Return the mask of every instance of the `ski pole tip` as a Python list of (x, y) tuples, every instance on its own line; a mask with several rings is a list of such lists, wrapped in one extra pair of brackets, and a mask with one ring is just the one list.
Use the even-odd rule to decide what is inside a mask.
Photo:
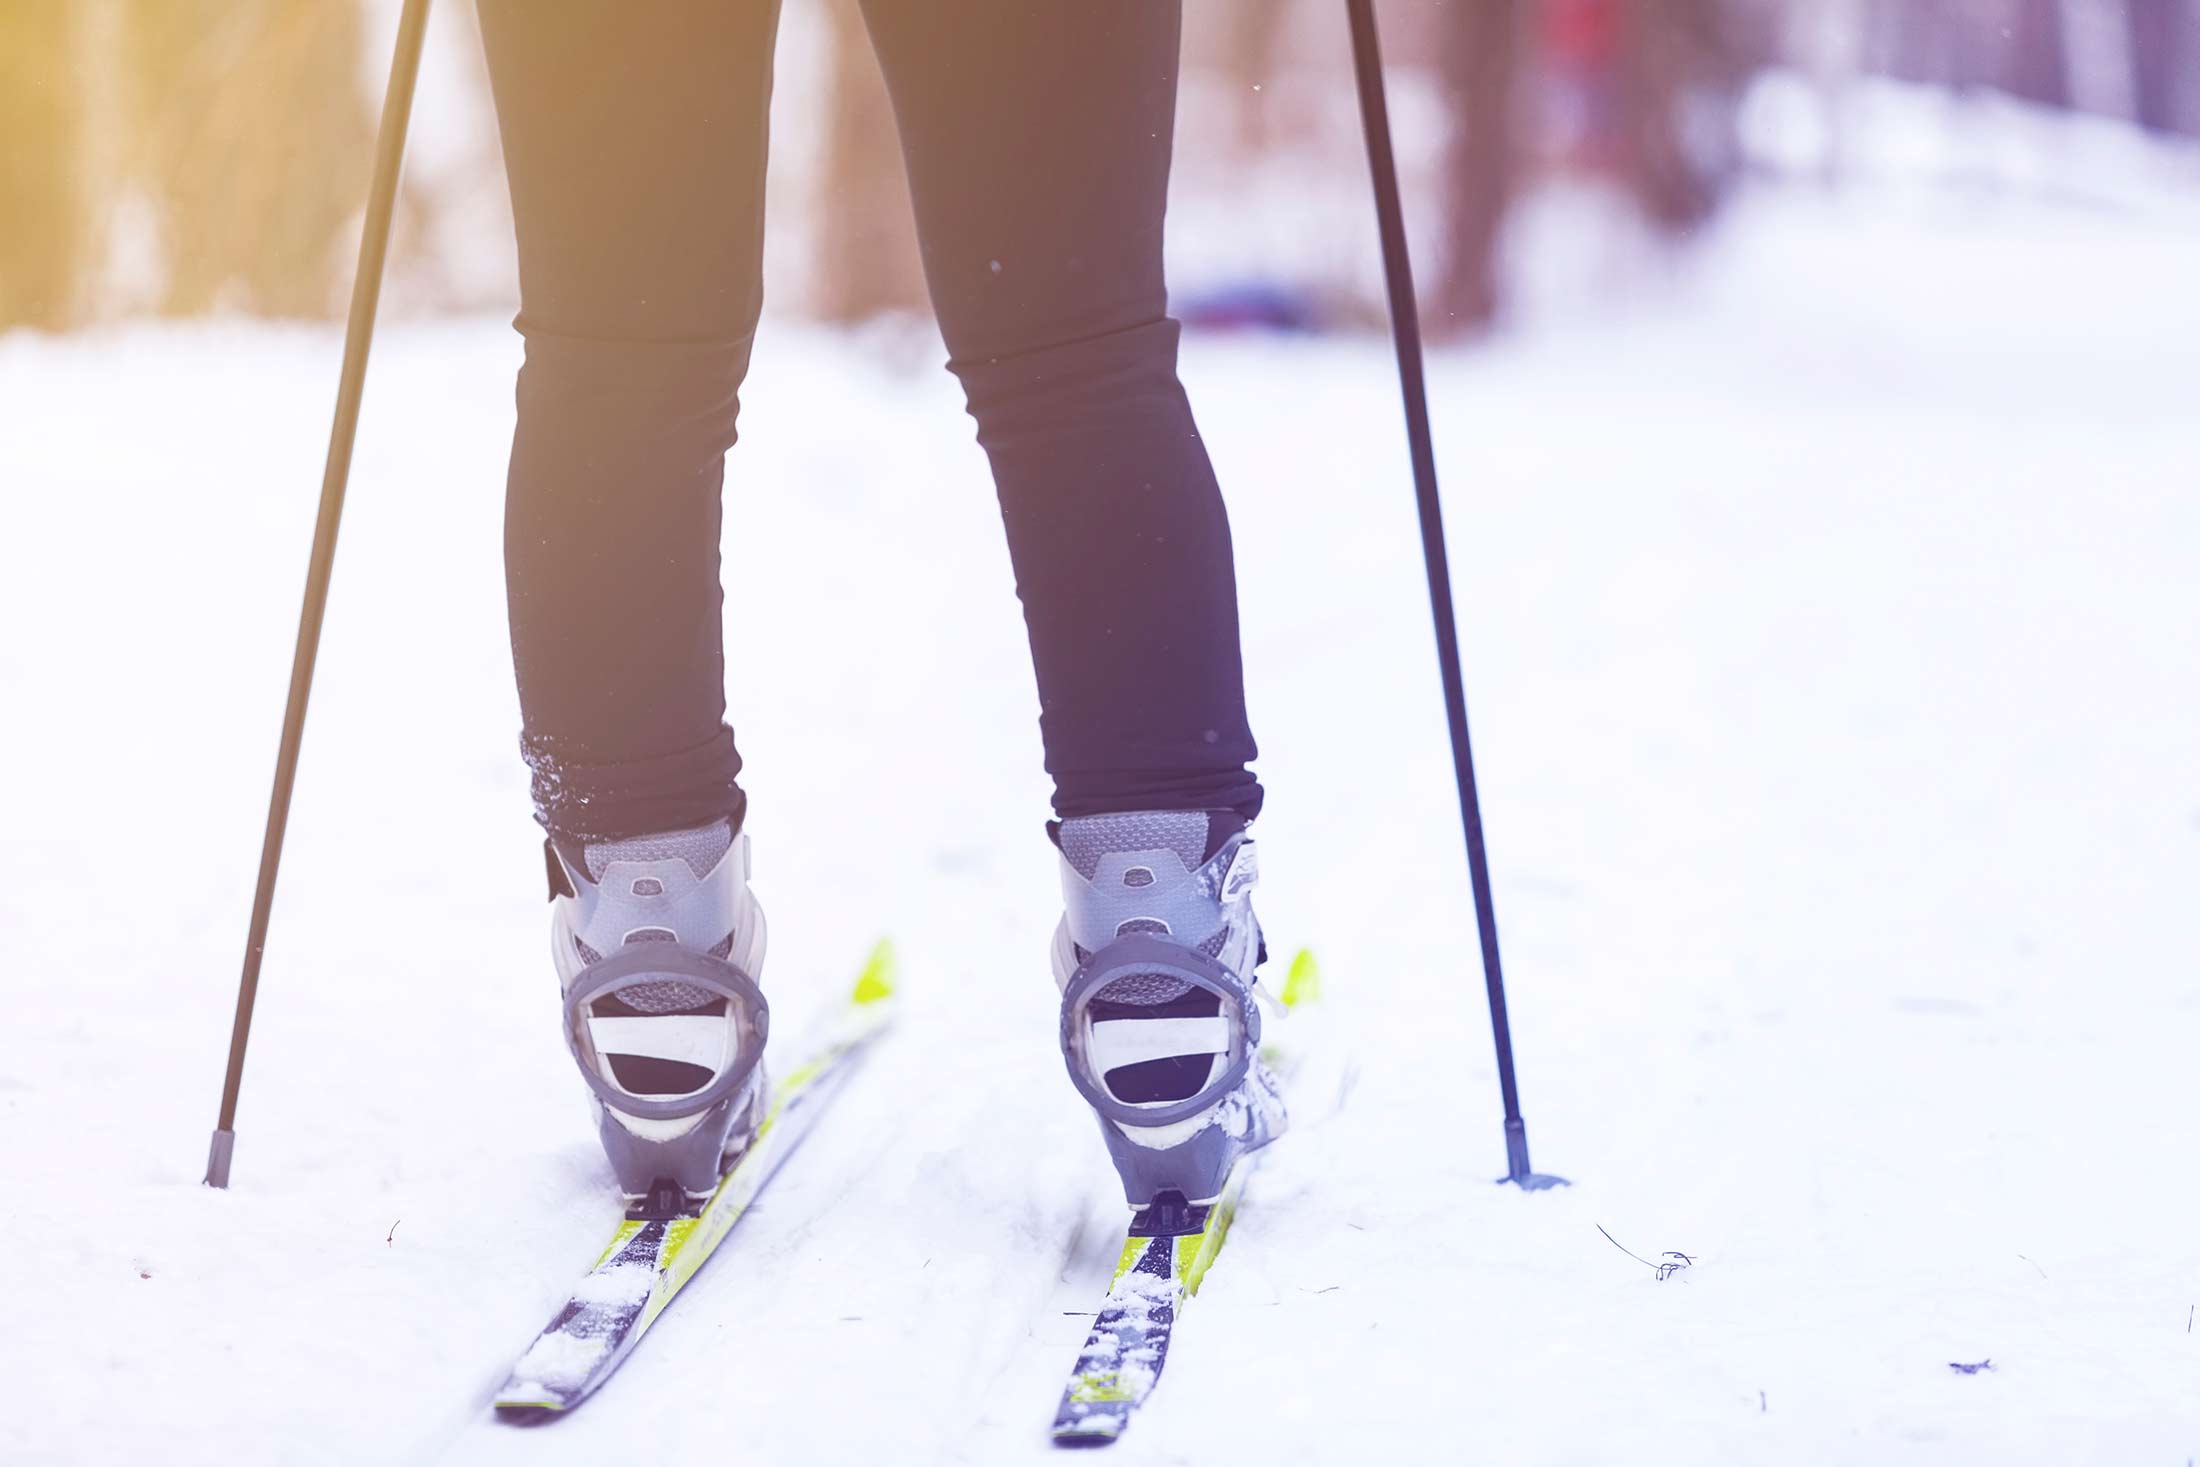
[(217, 1128), (212, 1134), (204, 1186), (227, 1190), (235, 1141), (235, 1131)]
[(1496, 1179), (1498, 1185), (1515, 1184), (1523, 1191), (1532, 1192), (1572, 1185), (1568, 1179), (1554, 1175), (1529, 1172), (1516, 1176), (1510, 1175)]
[(1535, 1173), (1530, 1164), (1523, 1119), (1517, 1116), (1507, 1117), (1505, 1128), (1508, 1157), (1508, 1174), (1497, 1179), (1498, 1184), (1516, 1184), (1522, 1191), (1531, 1192), (1571, 1185), (1567, 1179), (1555, 1175)]

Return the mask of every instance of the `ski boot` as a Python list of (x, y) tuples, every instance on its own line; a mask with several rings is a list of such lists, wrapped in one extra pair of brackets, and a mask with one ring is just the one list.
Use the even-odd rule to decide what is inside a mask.
[(600, 1137), (624, 1193), (639, 1204), (636, 1216), (679, 1216), (714, 1191), (727, 1165), (753, 1138), (765, 1112), (766, 1079), (761, 1061), (768, 1032), (768, 1007), (757, 983), (767, 941), (763, 915), (749, 887), (749, 839), (722, 821), (699, 829), (583, 845), (556, 838), (546, 843), (553, 907), (552, 942), (563, 994), (566, 1040), (593, 1093)]
[(1195, 1209), (1216, 1201), (1238, 1160), (1280, 1136), (1288, 1123), (1276, 1080), (1257, 1056), (1261, 1027), (1254, 970), (1266, 953), (1248, 896), (1258, 878), (1254, 845), (1234, 812), (1136, 812), (1064, 820), (1058, 834), (1066, 912), (1055, 937), (1052, 963), (1062, 994), (1061, 1041), (1072, 1082), (1095, 1111), (1130, 1205), (1148, 1215)]

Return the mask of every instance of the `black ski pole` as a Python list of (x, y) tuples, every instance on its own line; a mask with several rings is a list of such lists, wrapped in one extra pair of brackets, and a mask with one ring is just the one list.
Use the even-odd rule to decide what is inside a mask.
[(234, 1121), (261, 966), (333, 562), (429, 5), (428, 0), (404, 0), (379, 132), (374, 169), (349, 314), (337, 402), (328, 451), (235, 1014), (217, 1126), (211, 1138), (205, 1185), (227, 1188), (235, 1138)]
[(1427, 575), (1503, 1101), (1508, 1173), (1502, 1180), (1532, 1191), (1565, 1183), (1563, 1178), (1532, 1172), (1519, 1102), (1489, 875), (1472, 756), (1426, 396), (1418, 319), (1398, 186), (1372, 0), (1347, 0), (1357, 87), (1373, 183), (1395, 345), (1399, 368)]

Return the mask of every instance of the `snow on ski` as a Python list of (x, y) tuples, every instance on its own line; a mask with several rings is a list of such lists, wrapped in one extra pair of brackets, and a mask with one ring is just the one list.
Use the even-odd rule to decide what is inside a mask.
[[(1104, 1446), (1119, 1438), (1156, 1385), (1168, 1355), (1178, 1319), (1220, 1252), (1252, 1174), (1266, 1151), (1248, 1154), (1231, 1171), (1219, 1196), (1210, 1205), (1186, 1205), (1173, 1192), (1133, 1216), (1108, 1292), (1069, 1377), (1051, 1428), (1052, 1441), (1060, 1447)], [(1280, 999), (1290, 1013), (1320, 999), (1320, 973), (1310, 951), (1300, 950), (1290, 966)], [(1289, 1080), (1299, 1056), (1295, 1046), (1265, 1045), (1262, 1057), (1282, 1080)]]
[(857, 981), (813, 1048), (773, 1088), (771, 1107), (750, 1145), (707, 1200), (691, 1214), (669, 1217), (629, 1217), (621, 1223), (598, 1261), (516, 1364), (492, 1402), (499, 1418), (526, 1425), (556, 1418), (586, 1400), (610, 1377), (684, 1285), (694, 1276), (816, 1123), (866, 1047), (890, 1023), (894, 1011), (895, 959), (889, 942), (878, 943)]

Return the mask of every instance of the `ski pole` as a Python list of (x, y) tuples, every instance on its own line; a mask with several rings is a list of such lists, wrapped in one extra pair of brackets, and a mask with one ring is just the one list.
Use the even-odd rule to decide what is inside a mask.
[(212, 1136), (204, 1184), (226, 1189), (235, 1141), (234, 1121), (264, 949), (325, 608), (384, 267), (429, 4), (427, 0), (404, 0), (378, 137), (374, 169), (349, 314), (337, 401), (325, 469), (245, 952), (217, 1126)]
[(1502, 1094), (1508, 1175), (1498, 1180), (1533, 1190), (1564, 1184), (1564, 1179), (1532, 1172), (1519, 1102), (1486, 852), (1470, 744), (1459, 651), (1429, 421), (1418, 320), (1396, 172), (1372, 0), (1347, 0), (1357, 87), (1371, 171), (1416, 492), (1424, 556)]

